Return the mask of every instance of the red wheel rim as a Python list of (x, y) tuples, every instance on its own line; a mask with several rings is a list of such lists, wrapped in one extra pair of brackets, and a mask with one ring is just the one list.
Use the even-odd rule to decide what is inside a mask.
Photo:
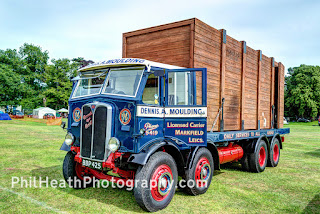
[(279, 159), (280, 152), (279, 149), (278, 144), (275, 144), (273, 150), (273, 159), (275, 163), (277, 163)]
[(83, 165), (81, 164), (77, 162), (76, 161), (75, 169), (77, 177), (81, 179), (81, 180), (85, 180), (84, 179), (87, 175), (87, 177), (91, 177), (92, 178), (94, 176), (90, 175), (89, 170), (85, 167), (81, 166)]
[(260, 148), (259, 155), (259, 163), (260, 167), (263, 167), (265, 165), (266, 159), (266, 152), (264, 147), (263, 146)]
[(173, 181), (173, 175), (171, 169), (168, 165), (164, 164), (163, 164), (156, 168), (151, 178), (151, 184), (150, 182), (151, 188), (151, 194), (155, 201), (163, 201), (169, 194), (170, 193)]
[(202, 157), (198, 162), (196, 167), (195, 176), (195, 180), (198, 187), (203, 187), (209, 179), (211, 175), (211, 169), (209, 160), (205, 157)]

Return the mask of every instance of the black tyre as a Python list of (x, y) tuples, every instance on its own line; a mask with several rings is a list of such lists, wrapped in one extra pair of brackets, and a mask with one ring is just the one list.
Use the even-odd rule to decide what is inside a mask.
[[(64, 178), (66, 181), (70, 186), (71, 187), (75, 189), (82, 189), (87, 187), (91, 187), (93, 183), (92, 180), (93, 176), (89, 173), (85, 167), (84, 167), (79, 163), (74, 161), (74, 159), (75, 155), (70, 151), (66, 154), (63, 164), (63, 174)], [(86, 180), (86, 179), (90, 179), (91, 180)]]
[(242, 168), (244, 171), (250, 171), (248, 154), (244, 152), (244, 154), (240, 161)]
[(143, 209), (150, 212), (154, 212), (163, 209), (168, 206), (172, 199), (175, 192), (175, 188), (177, 183), (178, 178), (178, 174), (176, 164), (173, 158), (168, 154), (164, 152), (157, 152), (151, 156), (146, 164), (140, 169), (142, 170), (137, 170), (135, 177), (135, 182), (134, 195), (137, 202)]
[(267, 153), (268, 155), (267, 145), (265, 141), (264, 140), (260, 140), (258, 143), (256, 150), (254, 153), (248, 155), (248, 159), (250, 171), (252, 172), (259, 173), (264, 171), (267, 164)]
[(193, 195), (197, 195), (205, 193), (208, 189), (211, 183), (212, 178), (213, 176), (214, 168), (214, 164), (212, 155), (210, 151), (206, 148), (200, 148), (195, 155), (193, 162), (193, 163), (190, 169), (186, 171), (186, 184), (187, 184), (185, 189), (188, 194)]
[(271, 144), (270, 147), (270, 151), (268, 157), (268, 166), (272, 167), (276, 167), (278, 165), (280, 157), (280, 143), (278, 139), (276, 137)]

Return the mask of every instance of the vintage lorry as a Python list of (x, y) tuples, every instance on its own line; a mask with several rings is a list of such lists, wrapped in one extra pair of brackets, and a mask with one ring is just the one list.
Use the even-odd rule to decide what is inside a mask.
[[(85, 176), (116, 181), (140, 180), (155, 181), (155, 186), (150, 183), (145, 187), (140, 183), (134, 183), (134, 195), (139, 205), (149, 211), (156, 211), (165, 208), (170, 202), (175, 192), (179, 176), (187, 181), (192, 180), (197, 184), (186, 188), (187, 193), (194, 195), (205, 193), (209, 187), (214, 171), (220, 169), (220, 164), (236, 161), (240, 161), (245, 169), (252, 172), (263, 172), (267, 165), (274, 167), (278, 165), (283, 139), (282, 135), (290, 132), (288, 128), (227, 131), (208, 131), (207, 116), (207, 68), (185, 68), (153, 62), (144, 59), (128, 58), (109, 60), (87, 66), (80, 70), (80, 75), (74, 79), (74, 87), (69, 101), (70, 113), (66, 137), (61, 149), (68, 151), (65, 157), (63, 165), (63, 174), (65, 179), (84, 180)], [(82, 183), (77, 186), (75, 182), (73, 188), (83, 188)], [(207, 182), (205, 186), (201, 181)], [(220, 111), (223, 112), (223, 104)], [(197, 88), (200, 84), (201, 90)]]
[(80, 75), (73, 79), (74, 85), (69, 104), (68, 132), (61, 149), (67, 151), (63, 165), (63, 175), (66, 180), (71, 180), (74, 188), (83, 188), (85, 184), (91, 185), (92, 178), (103, 179), (115, 182), (122, 182), (134, 188), (134, 195), (138, 204), (147, 211), (156, 211), (164, 208), (170, 203), (177, 185), (193, 196), (207, 192), (215, 169), (219, 171), (221, 163), (240, 162), (244, 170), (252, 172), (263, 172), (267, 166), (276, 167), (279, 162), (284, 135), (291, 131), (287, 128), (283, 128), (284, 86), (284, 65), (247, 46), (245, 41), (240, 42), (227, 35), (226, 30), (217, 30), (197, 19), (191, 19), (182, 21), (126, 33), (123, 34), (123, 58), (94, 63), (79, 70)]

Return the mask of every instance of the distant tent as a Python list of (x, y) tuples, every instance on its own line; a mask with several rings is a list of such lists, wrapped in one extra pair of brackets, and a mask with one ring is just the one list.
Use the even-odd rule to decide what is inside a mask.
[(12, 120), (9, 115), (1, 111), (0, 112), (0, 120)]
[(51, 114), (56, 115), (56, 111), (48, 107), (39, 107), (41, 108), (34, 109), (33, 112), (33, 118), (43, 119), (44, 114), (49, 113), (53, 113)]
[(68, 113), (68, 110), (64, 108), (57, 110), (57, 112)]

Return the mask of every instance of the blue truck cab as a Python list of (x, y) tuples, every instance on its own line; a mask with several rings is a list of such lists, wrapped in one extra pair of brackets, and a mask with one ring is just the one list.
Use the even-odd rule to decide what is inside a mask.
[[(63, 175), (73, 188), (82, 188), (94, 185), (94, 179), (104, 179), (114, 182), (123, 182), (128, 186), (134, 187), (134, 195), (139, 205), (147, 211), (155, 211), (165, 208), (170, 202), (173, 196), (177, 185), (185, 189), (188, 194), (195, 195), (202, 194), (206, 192), (211, 182), (214, 170), (219, 170), (220, 164), (236, 161), (240, 161), (244, 169), (253, 172), (262, 172), (267, 165), (275, 167), (279, 161), (283, 139), (281, 135), (289, 133), (289, 129), (252, 130), (209, 132), (207, 125), (207, 75), (206, 68), (185, 68), (133, 58), (122, 58), (91, 64), (79, 70), (79, 76), (73, 79), (74, 86), (69, 101), (69, 112), (67, 134), (61, 149), (67, 151), (63, 165)], [(184, 187), (178, 179), (179, 175), (183, 179)], [(193, 182), (194, 186), (186, 185)], [(142, 181), (147, 182), (144, 186)]]

